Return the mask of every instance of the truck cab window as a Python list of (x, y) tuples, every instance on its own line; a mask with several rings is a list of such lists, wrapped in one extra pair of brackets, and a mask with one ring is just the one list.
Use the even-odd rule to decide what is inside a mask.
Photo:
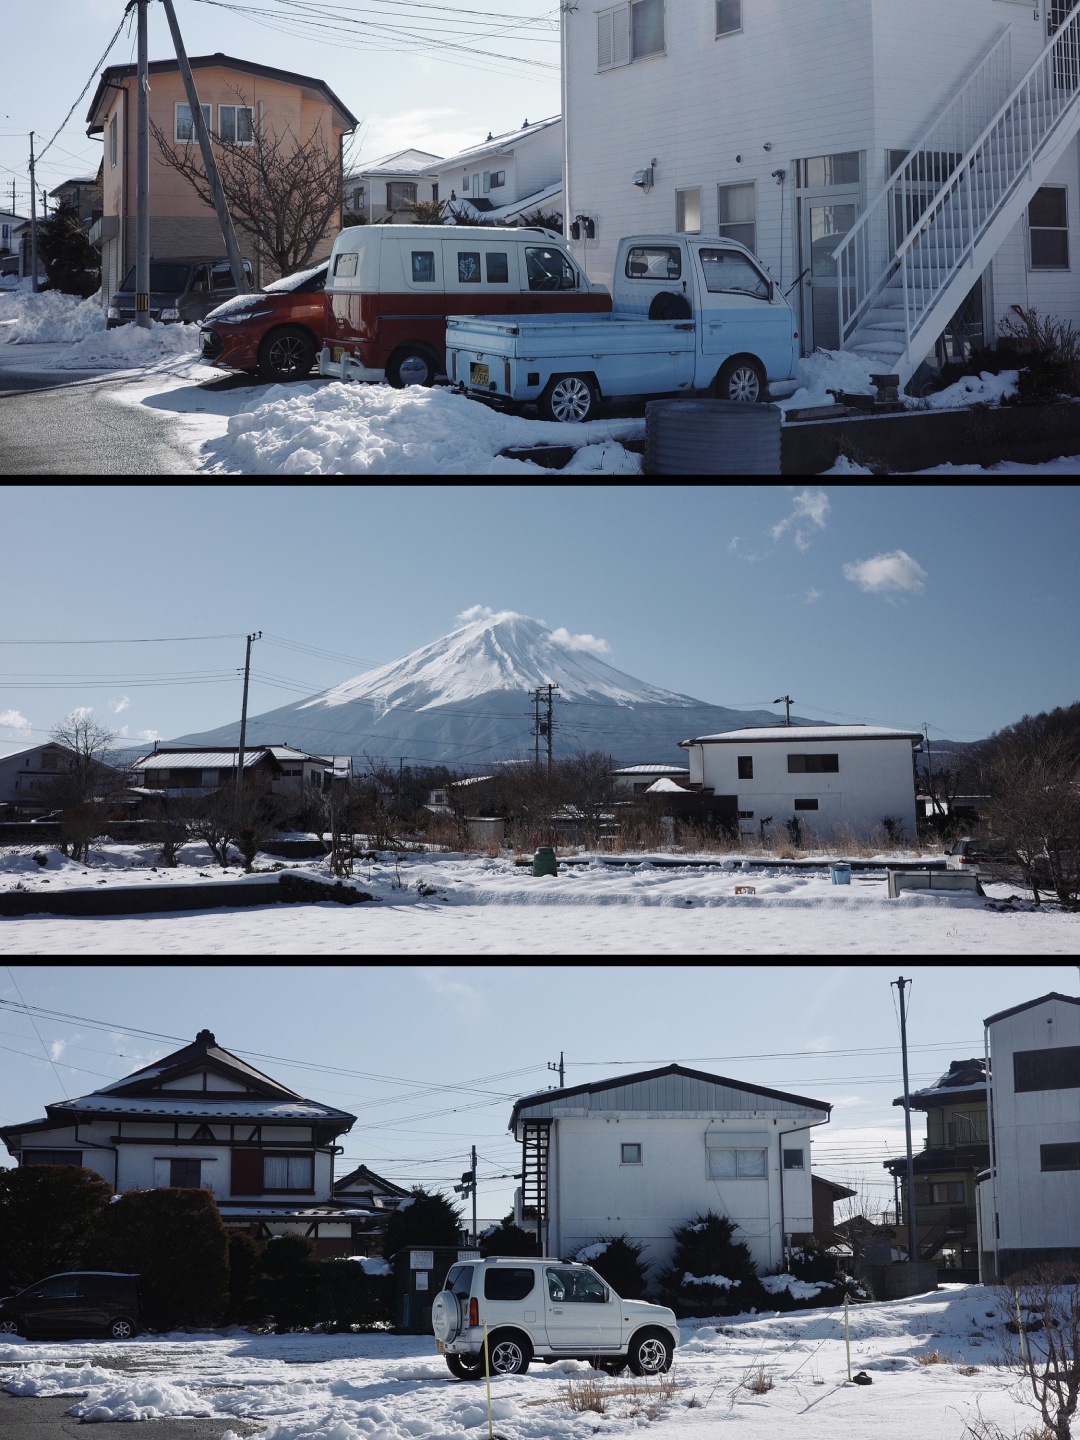
[(632, 279), (657, 280), (666, 282), (681, 279), (681, 254), (678, 247), (645, 246), (634, 246), (628, 251), (625, 270), (626, 276)]
[(702, 248), (699, 253), (707, 290), (711, 293), (733, 293), (744, 294), (767, 300), (771, 298), (771, 284), (749, 258), (736, 251), (717, 248)]

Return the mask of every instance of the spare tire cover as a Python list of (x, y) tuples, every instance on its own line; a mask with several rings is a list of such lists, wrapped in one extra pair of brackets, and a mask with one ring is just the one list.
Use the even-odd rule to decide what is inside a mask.
[(459, 1333), (462, 1327), (462, 1315), (460, 1299), (452, 1290), (441, 1290), (435, 1297), (432, 1304), (431, 1315), (433, 1331), (436, 1338), (444, 1343), (452, 1341)]

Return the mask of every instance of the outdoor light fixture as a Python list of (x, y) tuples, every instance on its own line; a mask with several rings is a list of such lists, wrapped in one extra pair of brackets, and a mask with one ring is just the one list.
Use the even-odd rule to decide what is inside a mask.
[(632, 178), (632, 183), (647, 193), (652, 188), (654, 181), (654, 169), (658, 160), (654, 157), (651, 161), (649, 166), (635, 172)]

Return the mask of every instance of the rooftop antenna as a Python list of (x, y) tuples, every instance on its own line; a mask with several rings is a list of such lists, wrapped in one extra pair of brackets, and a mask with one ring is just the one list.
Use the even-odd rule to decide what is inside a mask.
[(785, 703), (786, 711), (786, 716), (785, 723), (789, 728), (791, 724), (790, 715), (790, 707), (793, 702), (789, 695), (785, 695), (773, 701), (774, 704)]

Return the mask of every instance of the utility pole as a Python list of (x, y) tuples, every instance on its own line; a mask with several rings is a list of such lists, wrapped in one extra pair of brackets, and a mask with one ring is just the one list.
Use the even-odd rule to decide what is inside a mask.
[(477, 1187), (476, 1183), (477, 1157), (476, 1148), (474, 1144), (471, 1148), (471, 1170), (463, 1173), (461, 1177), (461, 1183), (453, 1187), (455, 1193), (460, 1194), (464, 1200), (471, 1196), (472, 1202), (472, 1226), (471, 1233), (473, 1247), (478, 1243), (477, 1226)]
[(29, 164), (30, 182), (31, 217), (31, 262), (32, 292), (38, 293), (38, 264), (37, 239), (36, 194), (35, 164), (34, 151), (34, 132), (30, 132), (30, 160)]
[(934, 786), (932, 767), (931, 745), (928, 732), (928, 723), (924, 722), (923, 728), (926, 746), (927, 764), (927, 781), (931, 804), (931, 810), (935, 817), (939, 814), (939, 808)]
[(162, 0), (166, 13), (178, 62), (191, 112), (193, 128), (198, 141), (219, 224), (229, 260), (234, 287), (238, 294), (247, 294), (249, 289), (233, 224), (221, 185), (206, 123), (177, 21), (172, 0)]
[(147, 0), (137, 0), (137, 87), (136, 222), (136, 324), (143, 328), (149, 328), (151, 321), (149, 309), (150, 275), (150, 232), (148, 74)]
[(534, 719), (531, 733), (534, 738), (534, 765), (538, 770), (540, 761), (539, 756), (539, 744), (542, 728), (539, 713), (541, 690), (538, 688), (531, 692), (531, 697), (534, 707)]
[(913, 983), (900, 976), (894, 984), (898, 987), (899, 998), (903, 1073), (907, 1168), (907, 1192), (905, 1204), (908, 1236), (908, 1258), (910, 1263), (917, 1259), (913, 1156), (912, 1147), (908, 1061), (906, 1025), (905, 987)]
[(245, 660), (241, 723), (238, 754), (236, 793), (238, 799), (242, 792), (246, 731), (250, 662), (251, 647), (254, 640), (261, 638), (262, 632), (257, 632), (246, 636), (246, 653)]
[(546, 727), (547, 749), (547, 766), (549, 778), (552, 767), (553, 727), (553, 692), (560, 687), (549, 682), (546, 687), (547, 691), (547, 714)]
[(789, 728), (791, 724), (790, 717), (790, 707), (793, 702), (791, 696), (785, 695), (774, 700), (773, 704), (785, 703), (786, 713), (785, 723)]
[(559, 1077), (559, 1089), (564, 1088), (564, 1053), (560, 1050), (560, 1057), (558, 1063), (552, 1062), (547, 1062), (547, 1068), (558, 1073)]

